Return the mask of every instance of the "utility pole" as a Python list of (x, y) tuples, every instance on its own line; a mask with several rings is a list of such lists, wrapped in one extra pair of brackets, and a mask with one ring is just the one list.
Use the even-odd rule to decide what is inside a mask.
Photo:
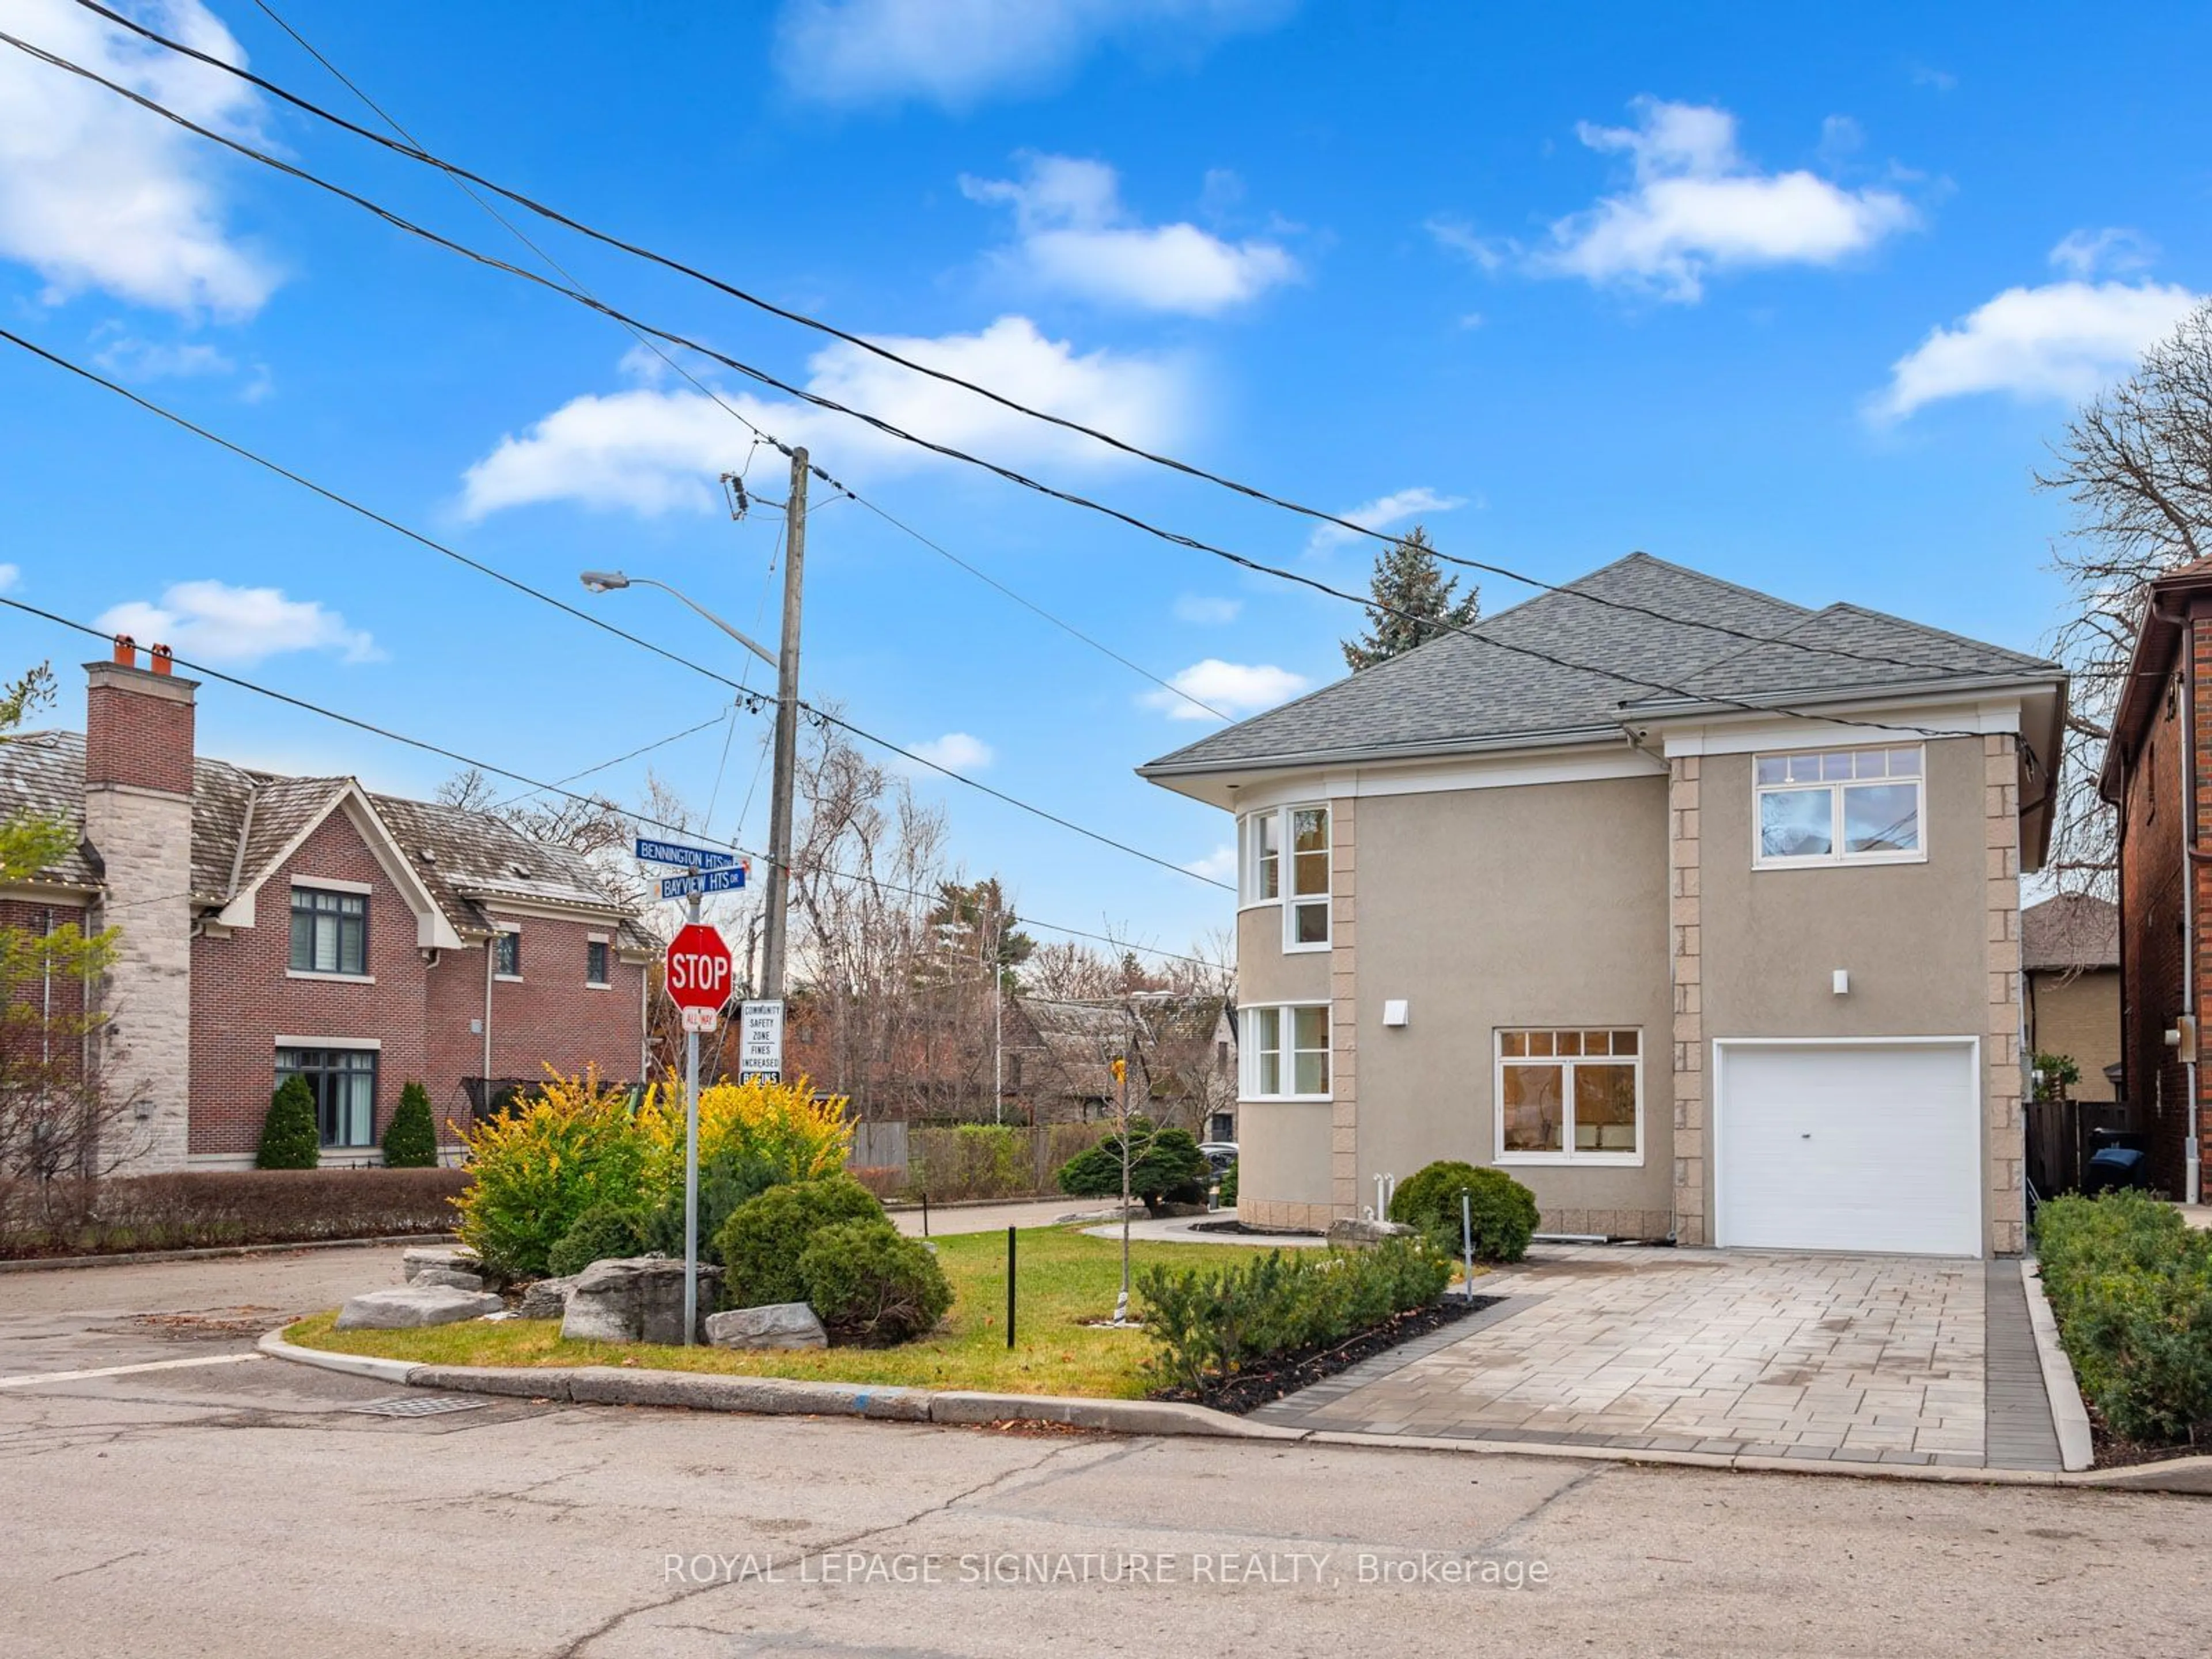
[(787, 915), (796, 763), (801, 611), (809, 470), (809, 452), (801, 446), (791, 451), (791, 480), (787, 505), (786, 564), (778, 671), (778, 691), (772, 786), (770, 836), (761, 997), (771, 1001), (782, 1000), (786, 993)]

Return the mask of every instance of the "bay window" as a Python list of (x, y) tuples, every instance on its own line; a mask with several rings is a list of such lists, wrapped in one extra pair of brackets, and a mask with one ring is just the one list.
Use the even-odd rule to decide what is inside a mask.
[(1241, 1052), (1243, 1073), (1240, 1091), (1244, 1098), (1262, 1100), (1327, 1099), (1330, 1097), (1330, 1057), (1329, 1006), (1323, 1004), (1249, 1007), (1242, 1011)]
[(1278, 903), (1283, 906), (1283, 949), (1292, 951), (1327, 950), (1331, 941), (1331, 860), (1330, 809), (1324, 804), (1268, 808), (1245, 815), (1239, 822), (1239, 901), (1244, 906)]

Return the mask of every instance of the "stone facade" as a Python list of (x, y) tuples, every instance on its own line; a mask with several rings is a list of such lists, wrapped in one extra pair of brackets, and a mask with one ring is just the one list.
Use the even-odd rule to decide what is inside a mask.
[(1984, 1047), (1987, 1192), (1988, 1246), (1997, 1255), (2018, 1255), (2025, 1247), (2023, 1074), (2021, 1040), (2024, 1024), (2019, 896), (2019, 759), (2015, 736), (1988, 733), (1982, 738), (1984, 755), (1989, 983), (1989, 1023)]
[(1331, 988), (1331, 1220), (1358, 1216), (1362, 1203), (1358, 1101), (1358, 978), (1356, 968), (1356, 799), (1348, 796), (1332, 800), (1329, 817), (1332, 841), (1330, 982)]
[(1672, 1145), (1674, 1206), (1674, 1233), (1678, 1243), (1699, 1246), (1711, 1242), (1707, 1219), (1709, 1182), (1705, 1156), (1706, 1117), (1701, 914), (1700, 757), (1685, 755), (1669, 762), (1668, 838), (1671, 980), (1674, 1012), (1671, 1048)]

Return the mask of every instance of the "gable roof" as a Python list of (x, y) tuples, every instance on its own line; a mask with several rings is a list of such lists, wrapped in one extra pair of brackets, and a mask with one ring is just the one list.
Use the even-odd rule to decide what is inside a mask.
[(2024, 909), (2021, 915), (2022, 967), (2028, 972), (2117, 969), (2119, 965), (2119, 913), (2117, 905), (2093, 895), (2060, 895)]
[(1629, 714), (1685, 714), (1747, 702), (1790, 708), (1892, 690), (1914, 691), (2025, 678), (2058, 681), (2063, 672), (2051, 662), (1845, 604), (1814, 611), (1638, 552), (1475, 624), (1474, 633), (1448, 635), (1206, 738), (1138, 769), (1148, 779), (1273, 765), (1305, 765), (1617, 738)]
[[(492, 927), (486, 903), (503, 897), (605, 916), (625, 948), (651, 950), (653, 942), (583, 853), (534, 840), (495, 817), (446, 805), (367, 793), (352, 777), (291, 778), (203, 757), (194, 758), (191, 901), (198, 908), (220, 910), (254, 894), (314, 827), (349, 803), (364, 835), (391, 867), (394, 880), (445, 924), (441, 933), (483, 933)], [(102, 877), (83, 848), (84, 740), (81, 733), (45, 731), (0, 743), (0, 816), (27, 811), (60, 819), (77, 832), (79, 845), (39, 878), (67, 887), (98, 890)]]

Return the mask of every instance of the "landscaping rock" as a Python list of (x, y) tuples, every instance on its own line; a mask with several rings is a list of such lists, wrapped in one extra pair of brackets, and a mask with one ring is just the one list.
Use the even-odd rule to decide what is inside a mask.
[(467, 1246), (412, 1246), (404, 1251), (401, 1258), (404, 1277), (410, 1284), (428, 1270), (480, 1275), (482, 1265), (475, 1251)]
[[(676, 1345), (684, 1341), (684, 1261), (665, 1256), (599, 1261), (576, 1277), (568, 1295), (562, 1318), (562, 1340)], [(702, 1311), (713, 1305), (723, 1270), (703, 1263), (700, 1266), (697, 1304)]]
[(1388, 1238), (1415, 1236), (1417, 1229), (1400, 1224), (1363, 1218), (1346, 1218), (1332, 1221), (1328, 1231), (1327, 1243), (1334, 1248), (1363, 1248), (1380, 1243)]
[(502, 1300), (493, 1293), (469, 1291), (444, 1285), (410, 1285), (368, 1291), (347, 1300), (334, 1327), (338, 1330), (418, 1328), (478, 1317), (501, 1310)]
[(426, 1267), (416, 1273), (407, 1281), (410, 1285), (423, 1287), (437, 1286), (471, 1291), (485, 1289), (483, 1278), (478, 1273), (441, 1267)]
[(804, 1302), (767, 1304), (710, 1315), (703, 1322), (708, 1342), (715, 1346), (731, 1349), (781, 1349), (823, 1348), (828, 1346), (826, 1331), (811, 1307)]
[(554, 1320), (563, 1318), (568, 1293), (575, 1283), (575, 1276), (541, 1279), (526, 1286), (515, 1311), (518, 1317), (527, 1320)]

